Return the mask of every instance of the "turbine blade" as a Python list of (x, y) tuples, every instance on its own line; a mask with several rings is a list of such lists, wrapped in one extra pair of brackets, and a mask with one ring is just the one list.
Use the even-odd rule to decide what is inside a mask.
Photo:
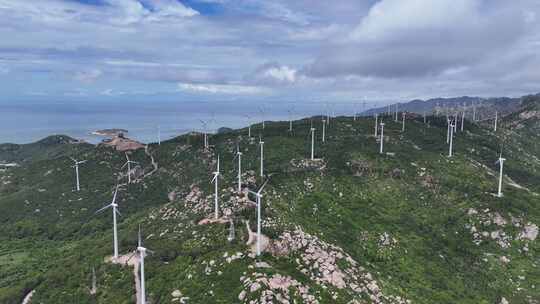
[(260, 195), (260, 194), (264, 188), (267, 184), (269, 180), (267, 179), (263, 184), (257, 193)]
[(103, 207), (95, 212), (94, 214), (97, 214), (113, 206), (109, 205), (111, 204), (108, 205)]
[(127, 263), (136, 255), (136, 251), (134, 251), (127, 260), (126, 263)]
[(117, 215), (122, 216), (122, 215), (118, 210), (117, 208), (116, 211)]
[(124, 163), (124, 165), (120, 168), (122, 169), (127, 166), (129, 162), (128, 162)]
[(82, 164), (87, 162), (87, 160), (82, 160), (84, 161), (80, 161), (77, 163)]

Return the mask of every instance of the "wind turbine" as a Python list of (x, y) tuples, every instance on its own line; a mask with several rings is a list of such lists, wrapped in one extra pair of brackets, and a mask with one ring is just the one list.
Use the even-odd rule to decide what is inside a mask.
[(495, 115), (494, 126), (494, 130), (496, 133), (497, 129), (498, 117), (498, 113), (496, 110)]
[(80, 191), (79, 171), (79, 165), (84, 163), (88, 160), (78, 161), (75, 159), (70, 157), (74, 164), (72, 167), (75, 168), (76, 178), (76, 187), (77, 191)]
[(384, 129), (385, 123), (382, 123), (381, 121), (380, 125), (381, 129), (380, 136), (380, 148), (379, 153), (382, 154), (383, 154), (383, 150), (384, 134)]
[(289, 118), (289, 129), (288, 131), (292, 133), (293, 129), (293, 123), (292, 116), (293, 108), (291, 108), (288, 110)]
[(453, 155), (453, 145), (454, 129), (454, 125), (452, 124), (450, 124), (449, 131), (450, 132), (449, 137), (449, 152), (448, 157), (452, 157)]
[(314, 160), (314, 138), (315, 128), (311, 127), (310, 131), (311, 133), (311, 160)]
[(256, 196), (257, 210), (257, 242), (256, 244), (257, 256), (259, 256), (261, 252), (260, 244), (261, 236), (261, 210), (262, 196), (263, 198), (262, 192), (264, 188), (268, 182), (268, 180), (266, 180), (257, 192), (252, 191), (248, 189), (249, 192)]
[(113, 198), (111, 203), (102, 208), (95, 212), (95, 214), (99, 213), (109, 208), (112, 208), (113, 222), (113, 258), (116, 260), (118, 257), (118, 245), (117, 224), (117, 220), (116, 216), (121, 215), (119, 211), (118, 210), (118, 204), (116, 204), (117, 193), (119, 187), (117, 183), (114, 193)]
[(220, 174), (220, 159), (219, 155), (218, 155), (216, 172), (215, 170), (213, 173), (213, 177), (211, 181), (212, 182), (214, 183), (215, 189), (215, 196), (214, 200), (215, 204), (214, 208), (215, 214), (215, 219), (218, 219), (219, 215), (218, 204), (219, 197), (218, 186), (218, 181)]
[(260, 146), (260, 176), (263, 177), (264, 177), (264, 141), (262, 141), (262, 137), (260, 136), (259, 144)]
[(139, 224), (138, 240), (138, 244), (137, 251), (139, 252), (140, 270), (140, 285), (141, 289), (140, 298), (139, 300), (140, 304), (146, 304), (146, 297), (145, 282), (144, 263), (144, 259), (146, 255), (146, 252), (153, 253), (152, 251), (146, 248), (142, 245), (141, 233), (141, 229)]
[(398, 122), (398, 103), (396, 103), (395, 106), (395, 122)]
[(499, 164), (499, 175), (498, 192), (497, 197), (503, 197), (502, 188), (503, 170), (504, 162), (506, 159), (502, 157), (502, 153), (501, 153), (499, 158), (496, 162), (495, 164)]
[(405, 116), (406, 116), (405, 112), (402, 112), (402, 132), (406, 131), (405, 130)]
[(203, 140), (204, 148), (207, 149), (208, 149), (209, 144), (208, 143), (208, 139), (207, 128), (208, 122), (201, 120), (200, 121), (203, 126)]
[(139, 164), (138, 162), (132, 161), (129, 158), (128, 154), (126, 152), (125, 154), (126, 158), (126, 162), (124, 164), (121, 168), (122, 169), (127, 166), (127, 169), (128, 183), (131, 183), (131, 164)]
[(362, 112), (360, 113), (364, 113), (366, 110), (367, 102), (364, 100), (366, 100), (365, 96), (363, 99), (364, 99), (362, 103)]
[[(241, 163), (241, 158), (243, 154), (240, 150), (238, 143), (237, 145), (237, 150), (236, 154), (235, 159), (238, 158), (238, 193), (241, 193), (242, 187), (241, 189), (242, 183), (242, 179), (241, 181), (242, 173), (241, 167), (242, 161)], [(234, 162), (234, 159), (233, 160)]]
[(265, 127), (265, 109), (262, 107), (260, 107), (259, 110), (261, 115), (262, 121), (262, 128), (264, 131)]
[(248, 138), (251, 138), (251, 116), (247, 115), (243, 115), (247, 118), (248, 126)]

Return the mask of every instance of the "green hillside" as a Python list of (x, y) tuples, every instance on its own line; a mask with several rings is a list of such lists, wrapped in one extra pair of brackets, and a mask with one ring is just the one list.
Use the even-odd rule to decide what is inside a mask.
[[(501, 119), (496, 133), (488, 120), (478, 126), (466, 121), (464, 132), (458, 132), (454, 140), (455, 156), (448, 158), (446, 117), (430, 117), (425, 125), (422, 117), (409, 117), (403, 134), (400, 123), (385, 116), (385, 155), (379, 154), (373, 118), (335, 117), (326, 128), (326, 142), (321, 142), (321, 116), (295, 121), (293, 132), (288, 132), (288, 122), (266, 122), (252, 126), (253, 139), (247, 138), (247, 128), (209, 136), (211, 148), (205, 151), (201, 135), (189, 134), (131, 153), (131, 159), (140, 163), (134, 183), (127, 184), (123, 166), (125, 155), (110, 148), (76, 144), (70, 141), (55, 144), (50, 148), (35, 144), (23, 153), (3, 146), (0, 159), (22, 162), (20, 167), (0, 169), (0, 303), (19, 303), (33, 289), (32, 303), (136, 303), (133, 267), (109, 263), (105, 259), (112, 254), (112, 222), (110, 210), (95, 215), (96, 210), (110, 203), (116, 183), (121, 182), (118, 196), (120, 252), (129, 255), (136, 249), (138, 225), (142, 226), (145, 246), (155, 252), (145, 259), (148, 298), (151, 303), (500, 303), (503, 298), (510, 303), (537, 303), (540, 299), (540, 247), (537, 237), (540, 214), (538, 206), (540, 187), (539, 133), (533, 128), (540, 125), (536, 109), (540, 104), (537, 96), (524, 99), (522, 110)], [(235, 155), (237, 143), (241, 149), (244, 186), (255, 191), (268, 178), (262, 200), (263, 234), (271, 240), (269, 245), (259, 258), (252, 253), (245, 221), (256, 231), (255, 196), (236, 192), (237, 171)], [(220, 199), (221, 221), (205, 223), (204, 219), (213, 217), (213, 186), (210, 182), (218, 154), (221, 160)], [(88, 160), (81, 168), (81, 192), (74, 192), (74, 173), (70, 156)], [(499, 167), (495, 163), (502, 149), (505, 159), (503, 197), (496, 197)], [(265, 179), (259, 176), (259, 133), (265, 141)], [(309, 161), (311, 139), (309, 131), (312, 121), (316, 131), (315, 156), (323, 160)], [(90, 293), (93, 267), (96, 271), (97, 293)], [(234, 225), (234, 239), (230, 241), (232, 221)]]

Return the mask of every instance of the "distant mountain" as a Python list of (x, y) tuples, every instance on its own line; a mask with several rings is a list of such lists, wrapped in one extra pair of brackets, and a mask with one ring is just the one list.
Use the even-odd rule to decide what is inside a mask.
[(435, 98), (427, 100), (421, 100), (417, 99), (404, 103), (392, 104), (388, 106), (381, 107), (370, 109), (361, 113), (361, 115), (366, 116), (372, 115), (376, 113), (385, 113), (390, 110), (390, 111), (394, 112), (397, 106), (399, 112), (407, 112), (421, 114), (425, 113), (430, 114), (447, 109), (462, 109), (464, 107), (470, 110), (475, 106), (480, 120), (492, 117), (496, 111), (504, 115), (517, 111), (520, 107), (521, 102), (523, 98), (514, 98), (502, 97), (484, 98), (464, 96), (463, 97), (445, 98)]
[(92, 145), (78, 140), (65, 135), (52, 135), (33, 143), (27, 144), (14, 144), (10, 143), (0, 144), (0, 163), (25, 162), (54, 158), (72, 150), (75, 146), (92, 147)]

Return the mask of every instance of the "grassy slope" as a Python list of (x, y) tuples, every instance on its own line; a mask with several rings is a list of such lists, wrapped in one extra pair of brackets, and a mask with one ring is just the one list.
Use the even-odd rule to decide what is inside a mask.
[[(540, 284), (537, 241), (531, 242), (527, 253), (520, 251), (524, 243), (515, 239), (509, 249), (503, 249), (490, 239), (475, 246), (468, 224), (479, 220), (466, 214), (469, 208), (499, 213), (508, 219), (511, 215), (538, 224), (540, 219), (536, 195), (505, 185), (505, 196), (499, 200), (491, 194), (496, 190), (496, 179), (485, 169), (473, 166), (472, 159), (494, 169), (501, 138), (508, 137), (505, 149), (507, 174), (518, 183), (540, 194), (538, 162), (529, 160), (526, 153), (539, 154), (534, 141), (538, 139), (536, 134), (518, 137), (512, 130), (502, 128), (497, 135), (483, 127), (469, 126), (456, 139), (456, 156), (450, 160), (446, 157), (445, 122), (432, 117), (428, 128), (420, 120), (408, 121), (406, 133), (400, 134), (401, 125), (387, 118), (385, 150), (397, 154), (383, 157), (377, 153), (378, 145), (372, 136), (374, 120), (367, 118), (354, 122), (349, 118), (343, 117), (332, 120), (326, 145), (317, 141), (316, 154), (327, 160), (328, 168), (323, 172), (308, 170), (293, 171), (288, 161), (308, 157), (308, 120), (296, 121), (294, 135), (286, 133), (287, 123), (268, 123), (264, 131), (267, 171), (273, 175), (266, 191), (264, 214), (280, 224), (263, 230), (268, 235), (274, 237), (296, 225), (326, 241), (341, 247), (377, 278), (386, 293), (403, 296), (418, 303), (495, 303), (504, 295), (512, 304), (540, 298), (540, 294), (533, 286)], [(94, 215), (94, 211), (110, 200), (115, 174), (123, 162), (123, 156), (108, 149), (97, 148), (77, 152), (90, 162), (81, 171), (83, 189), (80, 193), (72, 192), (72, 174), (67, 153), (2, 172), (2, 179), (11, 183), (0, 186), (0, 221), (3, 242), (0, 248), (0, 303), (18, 303), (28, 290), (36, 288), (35, 301), (47, 303), (133, 303), (133, 280), (130, 269), (104, 263), (102, 258), (110, 253), (110, 214)], [(148, 290), (155, 303), (169, 303), (173, 289), (180, 289), (194, 303), (235, 303), (242, 288), (239, 278), (250, 269), (251, 259), (242, 259), (218, 267), (222, 274), (218, 276), (216, 267), (205, 275), (206, 263), (211, 260), (220, 261), (224, 253), (245, 252), (245, 231), (240, 221), (245, 218), (255, 220), (252, 211), (236, 213), (237, 240), (231, 243), (226, 241), (228, 230), (226, 225), (197, 226), (195, 222), (205, 216), (186, 207), (181, 200), (168, 204), (167, 193), (174, 191), (184, 195), (192, 184), (198, 184), (206, 195), (212, 195), (210, 156), (202, 153), (200, 137), (186, 135), (150, 148), (162, 168), (142, 183), (122, 188), (119, 198), (122, 214), (119, 226), (122, 252), (135, 248), (137, 225), (142, 222), (146, 235), (154, 234), (145, 244), (157, 253), (147, 261)], [(258, 170), (258, 145), (245, 139), (246, 129), (212, 136), (211, 141), (222, 158), (225, 186), (234, 186), (235, 170), (232, 152), (239, 139), (244, 152), (244, 168)], [(274, 266), (266, 272), (288, 274), (318, 291), (323, 302), (348, 302), (346, 295), (335, 301), (329, 299), (329, 291), (322, 289), (296, 270), (290, 259), (265, 255), (261, 258)], [(99, 292), (94, 298), (87, 292), (92, 266), (97, 270)], [(178, 212), (178, 218), (161, 219), (158, 210), (164, 207)], [(394, 246), (380, 246), (380, 238), (385, 232), (397, 241)], [(132, 157), (149, 170), (150, 162), (141, 150)], [(355, 176), (357, 162), (367, 164), (363, 176)], [(515, 236), (519, 230), (507, 225), (504, 231)], [(498, 258), (504, 255), (512, 261), (507, 264), (501, 263)], [(423, 183), (426, 174), (432, 177), (430, 185)], [(495, 229), (492, 224), (481, 228), (487, 232)], [(253, 127), (254, 134), (261, 132), (261, 125)], [(313, 189), (307, 189), (305, 182), (313, 183)]]

